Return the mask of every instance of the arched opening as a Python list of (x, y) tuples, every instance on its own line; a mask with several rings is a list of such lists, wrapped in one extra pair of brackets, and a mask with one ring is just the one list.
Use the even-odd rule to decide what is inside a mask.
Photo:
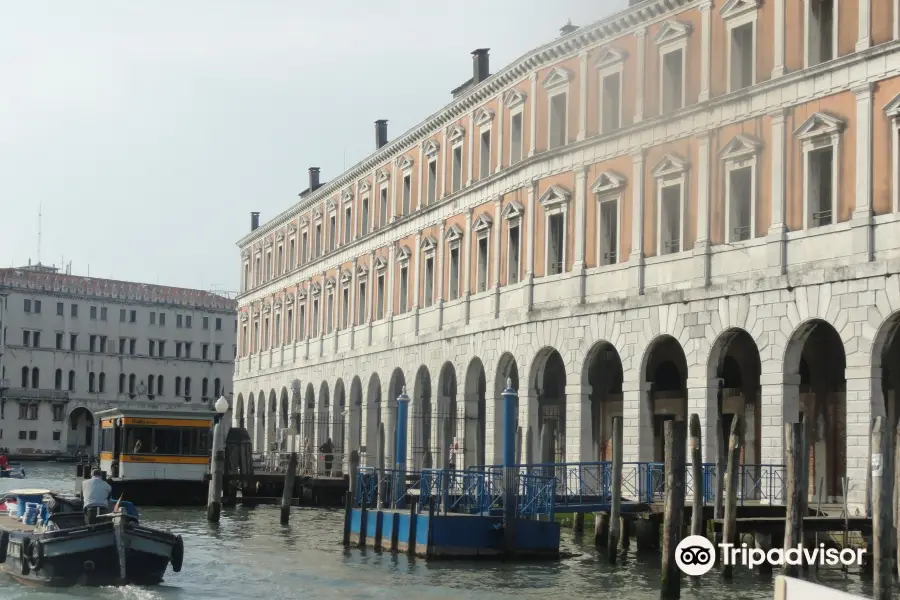
[(538, 432), (536, 432), (540, 454), (538, 463), (564, 463), (566, 459), (566, 443), (565, 436), (566, 428), (565, 397), (566, 376), (565, 365), (559, 352), (552, 348), (544, 348), (535, 358), (532, 378), (533, 388), (537, 401)]
[(461, 448), (460, 438), (463, 437), (458, 429), (457, 381), (455, 368), (452, 363), (448, 361), (442, 366), (439, 378), (437, 405), (437, 420), (435, 424), (437, 431), (434, 437), (437, 441), (436, 446), (432, 451), (432, 456), (437, 459), (437, 468), (445, 468), (456, 469), (460, 464), (462, 457), (458, 457), (457, 453)]
[(463, 443), (464, 453), (462, 467), (466, 468), (475, 465), (482, 466), (486, 464), (486, 379), (484, 367), (482, 361), (477, 357), (472, 359), (466, 371), (465, 384), (465, 406), (464, 439)]
[(664, 462), (664, 423), (671, 420), (685, 421), (687, 417), (687, 393), (686, 389), (687, 367), (685, 355), (679, 343), (674, 337), (664, 335), (657, 338), (651, 343), (644, 360), (644, 379), (649, 390), (648, 399), (648, 413), (651, 417), (653, 448), (652, 461), (657, 462)]
[(335, 461), (339, 467), (342, 463), (342, 458), (344, 454), (344, 444), (346, 424), (345, 422), (346, 398), (344, 383), (342, 379), (338, 379), (335, 386), (332, 415), (332, 421), (331, 436)]
[(94, 440), (94, 416), (91, 411), (83, 407), (76, 407), (69, 415), (68, 421), (67, 450), (70, 453), (93, 454)]
[(278, 423), (279, 433), (278, 438), (280, 451), (285, 452), (288, 448), (288, 428), (290, 425), (289, 416), (290, 402), (287, 388), (283, 387), (280, 394), (279, 411), (279, 418)]
[(351, 382), (350, 395), (350, 401), (348, 425), (348, 449), (350, 452), (355, 451), (359, 451), (362, 443), (362, 406), (363, 400), (361, 379), (357, 376), (354, 376)]
[[(385, 445), (385, 451), (386, 465), (395, 466), (397, 453), (396, 444), (397, 418), (397, 399), (403, 391), (406, 386), (405, 376), (402, 370), (398, 367), (393, 370), (389, 383), (386, 404), (387, 415), (384, 417), (386, 442)], [(406, 427), (409, 428), (409, 422)]]
[(590, 390), (592, 458), (595, 461), (612, 461), (612, 444), (613, 418), (623, 416), (623, 394), (622, 390), (623, 370), (621, 359), (615, 347), (610, 343), (603, 341), (594, 345), (588, 353), (582, 373), (582, 378)]
[[(799, 411), (798, 420), (807, 415), (809, 426), (807, 434), (809, 447), (809, 496), (817, 499), (821, 495), (826, 502), (837, 502), (842, 496), (841, 479), (846, 475), (846, 381), (845, 377), (846, 359), (843, 343), (838, 333), (833, 326), (823, 320), (812, 320), (802, 325), (794, 333), (786, 348), (784, 366), (787, 385), (796, 386)], [(785, 397), (790, 398), (794, 390), (785, 390)]]
[[(315, 446), (317, 450), (317, 455), (321, 454), (321, 448), (330, 437), (333, 424), (329, 388), (327, 382), (323, 381), (320, 386), (318, 401), (316, 436)], [(324, 467), (320, 462), (318, 471), (323, 472)]]
[(254, 442), (254, 447), (258, 453), (265, 453), (267, 449), (265, 435), (267, 423), (267, 409), (266, 395), (264, 391), (260, 391), (257, 396), (256, 409), (256, 428)]
[(431, 468), (434, 463), (434, 457), (431, 446), (432, 440), (432, 410), (431, 379), (429, 371), (426, 366), (421, 365), (416, 373), (412, 401), (411, 411), (412, 415), (411, 420), (411, 451), (412, 469), (416, 471), (426, 468)]
[(306, 389), (304, 400), (303, 425), (303, 444), (302, 451), (310, 458), (314, 452), (315, 447), (315, 408), (316, 406), (315, 393), (312, 383), (308, 383)]
[(239, 393), (235, 402), (233, 413), (233, 419), (239, 428), (245, 428), (246, 426), (245, 408), (243, 394)]
[(278, 449), (276, 441), (277, 439), (278, 417), (278, 400), (276, 390), (270, 389), (267, 405), (268, 410), (266, 420), (266, 452), (275, 451)]
[(247, 411), (246, 428), (250, 437), (254, 449), (258, 451), (258, 447), (254, 438), (256, 430), (256, 420), (255, 416), (256, 412), (256, 400), (254, 394), (250, 393), (248, 397)]
[(39, 368), (33, 366), (31, 373), (32, 373), (31, 380), (31, 387), (34, 389), (40, 389), (40, 373)]
[[(503, 464), (503, 429), (504, 411), (502, 394), (509, 380), (512, 389), (521, 394), (517, 362), (511, 353), (506, 352), (499, 358), (494, 384), (494, 412), (493, 433), (494, 453), (493, 464)], [(524, 448), (527, 430), (523, 432), (523, 446)], [(519, 413), (517, 405), (516, 410), (516, 418), (517, 424)], [(524, 462), (524, 457), (519, 457), (518, 463)], [(537, 444), (536, 439), (532, 443)], [(537, 434), (533, 431), (532, 436)]]
[(62, 390), (63, 378), (63, 373), (61, 369), (57, 369), (55, 372), (54, 387), (55, 390)]
[(365, 401), (366, 405), (366, 412), (365, 417), (366, 421), (365, 433), (366, 445), (363, 449), (365, 455), (360, 457), (361, 464), (365, 464), (368, 466), (374, 466), (377, 441), (377, 432), (378, 424), (382, 422), (382, 409), (381, 386), (380, 378), (375, 372), (370, 376), (368, 384)]

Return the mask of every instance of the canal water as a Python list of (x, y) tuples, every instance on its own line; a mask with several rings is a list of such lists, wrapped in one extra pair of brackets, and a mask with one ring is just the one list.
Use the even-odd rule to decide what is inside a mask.
[[(185, 558), (182, 573), (168, 572), (164, 584), (150, 588), (129, 586), (121, 588), (45, 590), (25, 587), (0, 574), (0, 600), (213, 600), (237, 598), (251, 600), (320, 599), (394, 599), (400, 597), (423, 599), (571, 599), (611, 597), (617, 600), (659, 598), (659, 558), (628, 555), (615, 567), (610, 567), (589, 543), (574, 538), (566, 529), (562, 537), (565, 550), (577, 553), (577, 557), (555, 562), (512, 564), (489, 562), (432, 562), (370, 551), (346, 550), (341, 545), (342, 511), (294, 508), (289, 526), (280, 526), (277, 507), (225, 510), (218, 526), (206, 524), (204, 508), (141, 509), (142, 522), (181, 534), (185, 542)], [(685, 581), (681, 598), (704, 600), (772, 599), (773, 581), (739, 568), (733, 581), (725, 584), (715, 569), (695, 582)], [(0, 479), (0, 493), (22, 486), (67, 491), (74, 489), (74, 465), (54, 463), (26, 463), (27, 480)], [(857, 575), (828, 570), (810, 575), (818, 582), (858, 594), (871, 595), (871, 586)]]

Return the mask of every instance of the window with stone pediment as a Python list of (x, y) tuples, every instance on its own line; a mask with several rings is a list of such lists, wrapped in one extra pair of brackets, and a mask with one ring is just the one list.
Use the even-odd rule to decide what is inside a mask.
[(380, 188), (379, 220), (378, 228), (382, 228), (386, 226), (388, 222), (389, 205), (388, 196), (388, 186), (385, 182)]
[(451, 225), (447, 230), (445, 234), (445, 240), (448, 246), (448, 261), (449, 265), (448, 288), (448, 299), (451, 301), (459, 298), (460, 262), (461, 243), (463, 236), (462, 231), (455, 225)]
[(426, 235), (422, 245), (422, 251), (424, 259), (423, 264), (423, 305), (428, 308), (433, 304), (434, 298), (435, 257), (437, 244), (436, 240)]
[(411, 200), (412, 189), (411, 185), (412, 175), (412, 169), (414, 165), (413, 159), (408, 156), (402, 156), (397, 162), (397, 167), (402, 175), (400, 192), (401, 194), (401, 215), (409, 215), (411, 211)]
[(474, 118), (474, 125), (478, 128), (479, 134), (479, 168), (478, 179), (483, 179), (491, 176), (491, 148), (492, 126), (494, 115), (494, 111), (488, 108), (483, 108), (476, 111)]
[(898, 94), (884, 107), (884, 111), (891, 123), (892, 181), (892, 211), (896, 212), (900, 211), (900, 94)]
[(552, 68), (541, 82), (547, 94), (548, 104), (547, 128), (548, 134), (548, 149), (551, 150), (565, 145), (568, 140), (568, 106), (569, 90), (572, 74), (569, 70), (558, 67)]
[(653, 39), (658, 48), (660, 69), (659, 78), (660, 113), (666, 114), (684, 107), (686, 103), (686, 62), (687, 42), (692, 30), (691, 25), (674, 19), (664, 22)]
[(463, 159), (463, 144), (465, 136), (465, 130), (461, 125), (455, 124), (448, 128), (447, 135), (448, 142), (451, 147), (451, 192), (459, 191), (462, 187)]
[(823, 112), (818, 112), (810, 116), (793, 134), (801, 141), (804, 171), (803, 180), (804, 229), (833, 224), (840, 181), (840, 155), (842, 133), (845, 127), (845, 121)]
[(760, 0), (729, 0), (720, 8), (720, 14), (726, 25), (727, 37), (726, 56), (728, 91), (735, 91), (754, 85), (756, 81), (756, 27), (759, 4)]
[(804, 15), (804, 28), (805, 66), (810, 67), (837, 58), (839, 19), (839, 0), (802, 0)]
[(505, 205), (501, 214), (503, 218), (507, 223), (507, 227), (508, 231), (507, 236), (507, 284), (514, 284), (519, 282), (521, 275), (520, 271), (521, 259), (521, 223), (524, 212), (524, 207), (518, 202), (514, 200), (509, 202)]
[(408, 310), (409, 292), (409, 273), (410, 251), (407, 246), (402, 245), (398, 247), (397, 256), (397, 262), (399, 269), (399, 297), (398, 310), (399, 314), (403, 314)]
[(492, 229), (493, 221), (489, 214), (483, 212), (474, 220), (472, 228), (476, 244), (476, 291), (481, 292), (486, 291), (489, 285), (490, 269), (490, 237)]
[(687, 186), (688, 163), (682, 158), (674, 154), (667, 154), (657, 165), (652, 172), (657, 188), (657, 256), (682, 252), (684, 244), (684, 215), (685, 197)]
[(566, 268), (567, 213), (571, 194), (567, 189), (557, 185), (551, 185), (542, 195), (538, 201), (544, 207), (545, 219), (545, 275), (556, 275), (565, 272)]
[(386, 288), (385, 284), (386, 280), (385, 268), (383, 267), (377, 270), (376, 279), (376, 303), (375, 320), (380, 320), (384, 318), (384, 311), (386, 292)]
[(725, 166), (725, 243), (732, 243), (752, 239), (755, 235), (755, 209), (757, 201), (757, 160), (761, 144), (760, 140), (748, 135), (741, 134), (737, 136), (722, 149), (719, 155)]
[(600, 122), (599, 133), (607, 133), (618, 129), (622, 123), (622, 81), (624, 70), (624, 65), (628, 55), (626, 51), (613, 46), (604, 46), (600, 51), (594, 66), (597, 70), (599, 85), (599, 116)]
[(597, 202), (597, 233), (598, 237), (597, 250), (597, 262), (598, 266), (612, 265), (618, 263), (618, 245), (620, 237), (622, 194), (626, 185), (626, 177), (612, 171), (605, 171), (598, 176), (591, 187)]
[(510, 125), (509, 164), (512, 165), (520, 161), (523, 155), (523, 119), (525, 103), (527, 97), (525, 93), (516, 89), (508, 91), (504, 97), (504, 105), (509, 113)]
[(423, 145), (423, 153), (427, 163), (426, 197), (424, 202), (426, 205), (433, 204), (437, 199), (437, 164), (440, 147), (439, 143), (434, 140), (428, 139)]

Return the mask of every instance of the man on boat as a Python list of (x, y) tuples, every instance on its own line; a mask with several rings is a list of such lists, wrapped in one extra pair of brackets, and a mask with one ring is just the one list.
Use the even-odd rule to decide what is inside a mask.
[(109, 497), (111, 493), (111, 487), (103, 478), (103, 472), (99, 469), (93, 469), (91, 478), (82, 482), (82, 495), (84, 504), (85, 522), (89, 525), (95, 523), (98, 515), (109, 513)]

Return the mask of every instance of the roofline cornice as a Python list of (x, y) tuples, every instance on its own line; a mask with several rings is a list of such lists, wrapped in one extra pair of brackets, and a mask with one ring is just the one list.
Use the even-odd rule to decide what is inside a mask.
[(506, 67), (471, 89), (394, 140), (361, 161), (258, 228), (239, 239), (236, 245), (242, 247), (271, 232), (310, 207), (367, 175), (377, 167), (390, 161), (460, 117), (503, 90), (529, 73), (604, 40), (616, 38), (642, 27), (673, 10), (688, 8), (707, 0), (646, 0), (640, 4), (627, 8), (591, 25), (582, 27), (568, 35), (556, 39), (527, 53)]

